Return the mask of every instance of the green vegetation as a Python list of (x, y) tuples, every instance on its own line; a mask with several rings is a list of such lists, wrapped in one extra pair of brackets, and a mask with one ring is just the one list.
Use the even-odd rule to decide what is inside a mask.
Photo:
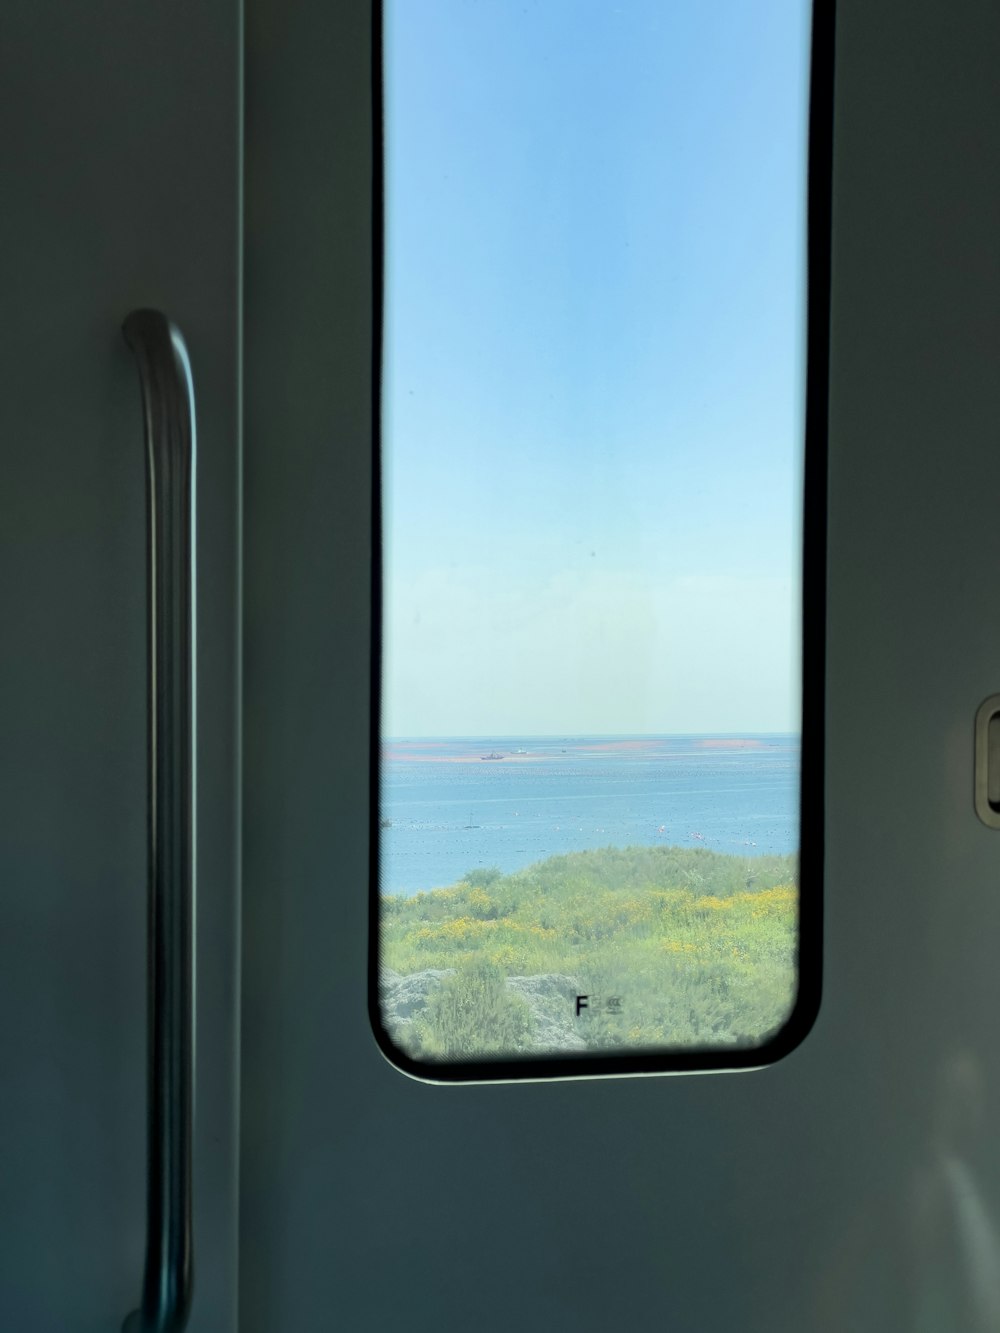
[[(636, 847), (560, 855), (507, 876), (494, 869), (472, 871), (455, 886), (406, 897), (382, 897), (382, 965), (403, 979), (430, 969), (447, 969), (448, 976), (428, 982), (425, 1005), (396, 1020), (387, 1008), (387, 1025), (400, 1045), (415, 1055), (442, 1058), (549, 1049), (598, 1049), (759, 1043), (783, 1024), (794, 1000), (797, 923), (796, 860), (792, 857), (743, 857), (671, 847)], [(507, 978), (536, 978), (533, 1001), (525, 998)], [(574, 995), (588, 995), (587, 1009), (576, 1015)], [(543, 980), (550, 993), (543, 1007), (535, 994)]]
[(508, 990), (504, 971), (486, 956), (475, 957), (429, 995), (426, 1012), (420, 1024), (422, 1054), (437, 1058), (456, 1058), (481, 1056), (501, 1051), (516, 1051), (530, 1048), (533, 1031), (532, 1013), (525, 1001)]

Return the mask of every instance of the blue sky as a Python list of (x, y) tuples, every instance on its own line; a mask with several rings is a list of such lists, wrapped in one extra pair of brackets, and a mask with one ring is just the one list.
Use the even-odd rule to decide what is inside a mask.
[(804, 364), (805, 186), (809, 6), (804, 0), (386, 0), (386, 307), (384, 361), (385, 540), (384, 735), (394, 736), (797, 731), (799, 542)]

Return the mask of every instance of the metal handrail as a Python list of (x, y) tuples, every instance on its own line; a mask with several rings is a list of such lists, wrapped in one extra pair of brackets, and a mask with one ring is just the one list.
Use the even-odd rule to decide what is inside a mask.
[(148, 690), (148, 1053), (147, 1219), (145, 1265), (141, 1305), (126, 1318), (123, 1333), (180, 1333), (187, 1325), (192, 1293), (192, 1160), (194, 1069), (195, 774), (195, 412), (190, 363), (182, 334), (160, 311), (136, 310), (125, 319), (122, 332), (136, 358), (142, 388), (147, 462)]

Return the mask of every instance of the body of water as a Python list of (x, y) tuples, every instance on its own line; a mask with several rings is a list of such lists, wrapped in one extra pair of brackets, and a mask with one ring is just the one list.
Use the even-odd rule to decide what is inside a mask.
[(494, 866), (506, 874), (556, 854), (610, 846), (667, 844), (749, 855), (794, 853), (798, 850), (800, 745), (797, 735), (752, 736), (489, 738), (397, 740), (383, 744), (380, 855), (381, 892), (406, 894), (454, 884), (470, 869)]

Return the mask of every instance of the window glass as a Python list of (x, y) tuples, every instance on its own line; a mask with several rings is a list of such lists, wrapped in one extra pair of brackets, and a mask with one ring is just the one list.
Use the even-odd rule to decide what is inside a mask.
[(781, 1032), (797, 999), (801, 879), (802, 537), (806, 343), (806, 230), (810, 7), (804, 0), (535, 0), (386, 0), (383, 19), (384, 245), (381, 429), (383, 587), (377, 871), (378, 1020), (397, 1057), (428, 1069), (458, 1064), (705, 1053), (755, 1049)]

